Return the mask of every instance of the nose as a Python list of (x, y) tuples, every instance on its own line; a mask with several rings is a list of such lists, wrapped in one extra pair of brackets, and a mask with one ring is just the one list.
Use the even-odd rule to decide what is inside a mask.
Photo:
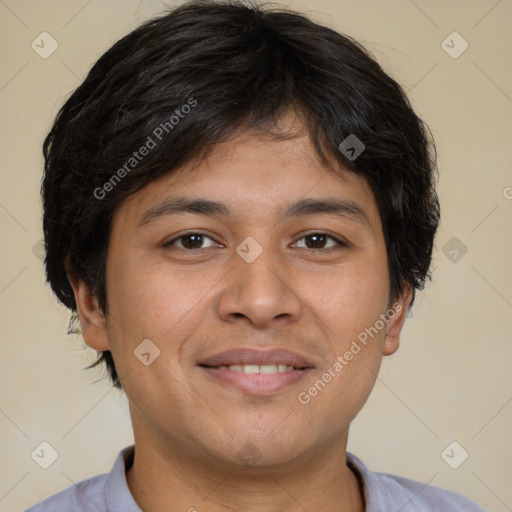
[(303, 308), (302, 302), (294, 288), (291, 269), (282, 258), (277, 256), (272, 257), (270, 250), (266, 249), (257, 259), (249, 263), (235, 253), (231, 262), (232, 268), (226, 277), (225, 286), (222, 290), (217, 302), (218, 315), (222, 320), (230, 322), (249, 322), (257, 328), (275, 327), (286, 323), (295, 322), (299, 319)]

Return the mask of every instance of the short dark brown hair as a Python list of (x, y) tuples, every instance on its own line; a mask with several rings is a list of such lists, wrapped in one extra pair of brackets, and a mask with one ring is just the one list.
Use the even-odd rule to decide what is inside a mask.
[[(390, 272), (390, 297), (397, 297), (406, 282), (420, 290), (429, 274), (434, 238), (439, 220), (439, 204), (435, 189), (435, 148), (428, 128), (413, 110), (403, 90), (354, 39), (312, 21), (300, 13), (239, 1), (226, 2), (205, 0), (189, 2), (160, 17), (148, 21), (113, 45), (94, 65), (87, 76), (62, 107), (44, 143), (45, 172), (42, 186), (46, 279), (63, 305), (77, 311), (68, 273), (84, 280), (95, 294), (104, 313), (108, 314), (105, 270), (112, 215), (122, 201), (152, 181), (196, 158), (204, 158), (216, 144), (241, 129), (256, 129), (269, 133), (284, 113), (291, 109), (300, 114), (321, 161), (334, 158), (346, 169), (365, 178), (372, 188), (382, 221)], [(339, 145), (351, 135), (364, 144), (364, 151), (354, 160)], [(110, 351), (103, 351), (93, 366), (104, 360), (115, 388), (121, 386)], [(155, 144), (143, 158), (135, 158), (134, 153), (151, 139)]]

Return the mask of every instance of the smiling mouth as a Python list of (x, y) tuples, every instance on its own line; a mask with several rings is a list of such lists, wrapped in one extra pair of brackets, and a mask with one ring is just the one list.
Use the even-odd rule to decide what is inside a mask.
[(199, 365), (208, 368), (216, 368), (219, 370), (229, 370), (236, 372), (247, 374), (264, 374), (268, 375), (272, 374), (281, 373), (289, 371), (305, 369), (306, 368), (297, 368), (293, 366), (282, 364), (264, 364), (260, 365), (254, 364), (232, 364), (230, 365), (221, 365), (217, 366)]
[(236, 390), (244, 394), (255, 395), (270, 395), (284, 390), (303, 380), (308, 373), (314, 369), (311, 367), (297, 368), (293, 366), (281, 364), (264, 364), (260, 365), (252, 364), (239, 364), (212, 366), (202, 364), (197, 366), (202, 369), (210, 381), (215, 383), (226, 389)]
[(250, 395), (270, 395), (290, 388), (303, 379), (309, 372), (314, 370), (314, 360), (308, 356), (283, 348), (275, 347), (264, 350), (254, 347), (240, 347), (206, 356), (198, 362), (197, 366), (203, 373), (211, 384)]

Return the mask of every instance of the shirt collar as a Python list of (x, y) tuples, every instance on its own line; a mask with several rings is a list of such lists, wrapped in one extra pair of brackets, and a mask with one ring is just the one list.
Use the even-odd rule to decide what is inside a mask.
[[(109, 473), (105, 482), (105, 497), (109, 512), (110, 511), (118, 510), (121, 505), (124, 512), (143, 512), (134, 499), (129, 489), (126, 478), (126, 471), (132, 466), (134, 458), (135, 446), (130, 445), (119, 452), (111, 472)], [(390, 499), (389, 492), (376, 476), (365, 466), (363, 462), (354, 455), (347, 452), (346, 457), (348, 466), (355, 474), (363, 492), (366, 505), (365, 512), (379, 512), (378, 503), (385, 503)]]
[(389, 493), (389, 489), (386, 487), (375, 473), (371, 472), (361, 460), (351, 453), (347, 452), (346, 457), (347, 465), (355, 474), (358, 480), (364, 496), (366, 506), (365, 508), (365, 512), (380, 512), (383, 503), (392, 503), (392, 497)]
[(143, 512), (134, 499), (129, 489), (126, 479), (126, 470), (132, 466), (134, 457), (135, 445), (130, 445), (119, 452), (111, 472), (109, 473), (105, 482), (105, 498), (107, 505), (107, 510), (112, 511), (123, 510), (123, 512)]

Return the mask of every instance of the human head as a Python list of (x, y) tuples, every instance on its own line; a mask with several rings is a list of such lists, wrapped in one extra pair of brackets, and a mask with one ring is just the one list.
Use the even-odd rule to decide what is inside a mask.
[[(193, 159), (203, 160), (217, 144), (243, 129), (274, 134), (277, 138), (287, 136), (275, 130), (280, 118), (291, 109), (303, 120), (319, 157), (327, 164), (332, 157), (346, 169), (365, 179), (371, 187), (380, 213), (388, 257), (390, 304), (406, 283), (420, 290), (429, 274), (433, 241), (440, 213), (434, 187), (434, 157), (425, 126), (412, 109), (400, 86), (392, 80), (357, 42), (296, 13), (270, 9), (246, 3), (201, 1), (188, 3), (159, 18), (150, 20), (119, 41), (97, 61), (84, 81), (63, 106), (44, 144), (45, 174), (42, 190), (43, 196), (47, 278), (60, 301), (73, 311), (77, 304), (67, 274), (83, 279), (95, 294), (104, 312), (108, 315), (108, 293), (105, 276), (111, 220), (117, 208), (134, 193)], [(354, 161), (347, 158), (338, 145), (353, 134), (366, 146)], [(121, 387), (110, 352), (103, 351), (98, 361), (106, 361), (114, 385)], [(150, 150), (139, 159), (133, 153), (146, 146)]]

